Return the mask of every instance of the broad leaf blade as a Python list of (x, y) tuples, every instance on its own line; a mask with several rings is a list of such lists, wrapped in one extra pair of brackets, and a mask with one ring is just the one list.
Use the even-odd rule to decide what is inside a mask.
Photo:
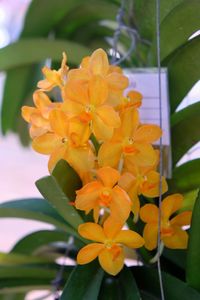
[[(199, 300), (200, 298), (200, 294), (194, 289), (190, 287), (184, 282), (173, 276), (162, 271), (162, 275), (165, 298), (167, 299), (174, 300), (180, 299), (183, 300)], [(147, 292), (160, 299), (160, 290), (158, 277), (158, 273), (156, 269), (144, 267), (133, 267), (132, 270), (136, 280), (137, 284), (140, 288), (146, 292)]]
[(123, 299), (130, 300), (140, 300), (141, 298), (139, 291), (132, 273), (131, 272), (129, 268), (125, 266), (119, 275), (119, 280), (120, 286), (122, 291)]
[(199, 253), (200, 245), (200, 236), (199, 232), (200, 224), (200, 192), (197, 197), (196, 202), (193, 211), (192, 221), (190, 231), (189, 240), (188, 251), (187, 260), (186, 277), (188, 284), (192, 287), (200, 291), (200, 278), (199, 274), (200, 266), (200, 257)]
[(64, 288), (61, 298), (61, 300), (66, 300), (64, 299), (72, 300), (76, 299), (77, 300), (97, 300), (98, 298), (99, 291), (103, 276), (103, 270), (98, 266), (96, 262), (95, 262), (82, 266), (78, 266), (74, 269), (69, 278)]
[(200, 49), (200, 38), (198, 35), (197, 37), (189, 41), (182, 47), (176, 52), (167, 64), (169, 72), (169, 77), (170, 99), (170, 104), (171, 112), (174, 112), (177, 107), (183, 99), (193, 86), (199, 79), (200, 67), (199, 53)]
[(175, 165), (182, 156), (193, 146), (200, 140), (200, 130), (199, 132), (200, 124), (200, 117), (199, 119), (200, 111), (200, 102), (198, 102), (187, 107), (178, 112), (174, 113), (171, 117), (171, 132), (172, 146), (172, 150), (173, 164)]
[[(42, 230), (40, 231), (34, 232), (28, 235), (27, 235), (18, 241), (14, 246), (11, 251), (13, 253), (29, 254), (33, 253), (43, 246), (47, 246), (51, 243), (60, 242), (66, 242), (66, 244), (69, 240), (69, 236), (71, 236), (64, 231), (54, 230)], [(84, 245), (79, 241), (75, 241), (76, 245), (80, 247), (80, 246)]]
[(161, 46), (161, 60), (167, 57), (167, 56), (186, 42), (192, 34), (199, 30), (200, 8), (200, 4), (199, 0), (191, 0), (189, 1), (185, 0), (175, 7), (165, 18), (161, 23), (160, 29), (161, 41), (160, 40)]
[(66, 222), (44, 199), (30, 198), (31, 199), (27, 199), (11, 201), (0, 204), (0, 218), (22, 218), (27, 219), (36, 220), (54, 225), (59, 228), (61, 228), (66, 231), (72, 234), (76, 233)]
[(62, 190), (70, 200), (71, 201), (75, 200), (76, 195), (75, 191), (81, 188), (82, 187), (82, 183), (80, 178), (79, 176), (69, 164), (64, 160), (60, 160), (56, 165), (52, 173), (52, 176), (55, 178), (59, 185)]
[(196, 159), (189, 161), (180, 166), (175, 168), (173, 171), (172, 179), (169, 182), (170, 191), (180, 192), (182, 193), (190, 191), (197, 189), (200, 185), (200, 159)]
[(27, 39), (20, 40), (1, 49), (0, 50), (0, 70), (6, 70), (28, 64), (38, 63), (50, 57), (52, 60), (60, 62), (62, 58), (62, 53), (64, 50), (67, 54), (69, 63), (76, 65), (78, 65), (83, 57), (89, 55), (91, 50), (83, 46), (74, 42), (62, 40), (52, 40), (43, 38)]
[(43, 196), (52, 206), (67, 222), (69, 224), (74, 228), (77, 230), (78, 227), (83, 221), (78, 213), (74, 207), (70, 204), (71, 199), (69, 200), (59, 185), (59, 184), (56, 179), (56, 178), (50, 175), (50, 176), (45, 177), (40, 179), (41, 180), (36, 181), (36, 185), (38, 189)]

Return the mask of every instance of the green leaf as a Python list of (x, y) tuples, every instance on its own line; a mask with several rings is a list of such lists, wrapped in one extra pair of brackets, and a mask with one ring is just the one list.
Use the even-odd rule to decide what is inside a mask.
[(122, 298), (121, 290), (120, 288), (119, 281), (118, 277), (114, 277), (110, 275), (106, 274), (105, 274), (103, 279), (102, 282), (98, 298), (98, 300), (113, 300), (113, 299), (117, 300), (121, 300)]
[(119, 281), (122, 292), (123, 298), (125, 300), (140, 300), (141, 298), (139, 291), (132, 273), (131, 272), (129, 268), (125, 266), (119, 275)]
[(161, 23), (160, 29), (161, 41), (160, 39), (161, 47), (161, 61), (165, 58), (171, 53), (185, 43), (192, 34), (196, 32), (200, 28), (199, 24), (200, 14), (200, 4), (199, 0), (185, 0), (175, 7), (164, 19)]
[(60, 62), (62, 58), (62, 53), (64, 50), (67, 54), (69, 63), (76, 65), (78, 65), (83, 57), (89, 55), (91, 50), (81, 45), (74, 42), (62, 40), (53, 40), (42, 38), (36, 38), (28, 39), (28, 38), (11, 44), (1, 49), (0, 50), (0, 70), (4, 71), (13, 68), (28, 64), (38, 63), (50, 57), (52, 60)]
[(200, 159), (195, 159), (188, 162), (187, 162), (180, 166), (175, 168), (173, 171), (172, 178), (169, 182), (169, 190), (183, 193), (197, 189), (200, 185)]
[[(34, 232), (24, 237), (15, 244), (11, 251), (11, 253), (31, 254), (35, 252), (40, 248), (54, 242), (68, 242), (69, 240), (69, 236), (71, 236), (64, 231), (54, 230), (42, 230), (40, 231)], [(80, 241), (76, 241), (76, 243), (79, 247), (83, 245)]]
[[(200, 298), (200, 294), (194, 289), (190, 287), (184, 282), (177, 278), (171, 275), (164, 272), (162, 272), (162, 277), (165, 297), (166, 299), (175, 300), (179, 299), (184, 300), (199, 300)], [(132, 270), (139, 288), (147, 292), (160, 299), (160, 290), (157, 270), (152, 268), (146, 267), (133, 267)]]
[(104, 272), (103, 271), (98, 265), (96, 261), (95, 262), (85, 265), (79, 265), (74, 269), (69, 278), (65, 286), (62, 294), (60, 300), (66, 300), (64, 299), (72, 300), (76, 299), (77, 300), (97, 300), (101, 283), (102, 281)]
[(175, 165), (184, 154), (193, 146), (200, 140), (200, 130), (199, 132), (200, 124), (200, 117), (199, 119), (200, 111), (200, 102), (193, 104), (176, 113), (174, 113), (171, 117), (171, 132), (172, 148), (172, 152), (173, 164)]
[(13, 265), (37, 263), (46, 263), (51, 260), (42, 257), (32, 256), (24, 255), (12, 253), (4, 253), (0, 252), (0, 266), (5, 265)]
[(20, 37), (30, 37), (46, 36), (50, 31), (53, 28), (68, 14), (75, 8), (82, 3), (82, 0), (67, 0), (67, 5), (65, 0), (61, 0), (51, 1), (41, 0), (33, 0), (30, 5), (26, 15), (24, 27)]
[(64, 160), (60, 160), (56, 165), (52, 173), (52, 176), (55, 178), (59, 185), (62, 190), (70, 200), (71, 201), (75, 200), (76, 195), (75, 191), (81, 188), (82, 187), (82, 183), (80, 178), (79, 176), (69, 164)]
[(38, 72), (38, 68), (40, 68), (40, 65), (32, 65), (31, 67), (27, 66), (21, 66), (17, 68), (10, 69), (7, 73), (4, 88), (3, 99), (1, 113), (1, 118), (2, 132), (5, 134), (8, 130), (16, 128), (17, 124), (16, 123), (16, 119), (19, 119), (19, 115), (21, 110), (22, 103), (23, 105), (26, 100), (27, 96), (36, 84), (39, 76), (35, 76)]
[[(146, 39), (152, 40), (154, 36), (156, 29), (156, 4), (154, 0), (137, 0), (135, 1), (134, 2), (134, 17), (133, 21), (135, 21), (137, 27), (142, 37)], [(164, 17), (174, 9), (174, 7), (183, 1), (184, 0), (172, 0), (168, 1), (160, 1), (160, 16), (161, 22), (164, 18)]]
[[(62, 189), (62, 188), (56, 178), (52, 175), (46, 177), (44, 177), (37, 181), (36, 180), (36, 185), (38, 189), (43, 196), (52, 206), (71, 226), (77, 230), (78, 227), (83, 221), (78, 213), (78, 212), (70, 203), (70, 201), (74, 199), (68, 199), (68, 198)], [(59, 164), (58, 168), (61, 165)], [(55, 173), (58, 174), (58, 172)], [(78, 232), (77, 235), (78, 237)]]
[(199, 79), (200, 67), (199, 53), (200, 49), (200, 38), (198, 35), (197, 37), (189, 41), (175, 53), (167, 64), (169, 72), (169, 80), (170, 100), (170, 104), (171, 112), (174, 112), (177, 107), (193, 86)]
[(193, 211), (192, 219), (189, 237), (188, 249), (187, 260), (186, 277), (187, 283), (192, 287), (200, 291), (200, 278), (199, 274), (200, 266), (200, 257), (199, 253), (200, 245), (200, 236), (199, 232), (200, 224), (200, 192), (199, 192)]
[[(59, 271), (60, 267), (59, 265), (41, 265), (37, 266), (33, 265), (25, 265), (21, 266), (6, 266), (0, 267), (0, 294), (4, 293), (25, 292), (30, 290), (34, 290), (51, 289), (52, 287), (52, 280), (55, 278)], [(64, 268), (63, 277), (64, 280), (67, 280), (70, 274), (74, 267), (72, 266), (68, 266)]]
[(11, 201), (0, 204), (0, 218), (22, 218), (27, 219), (36, 220), (54, 225), (59, 228), (61, 228), (66, 231), (72, 234), (76, 234), (76, 233), (65, 221), (44, 199), (30, 198), (31, 199), (27, 199)]

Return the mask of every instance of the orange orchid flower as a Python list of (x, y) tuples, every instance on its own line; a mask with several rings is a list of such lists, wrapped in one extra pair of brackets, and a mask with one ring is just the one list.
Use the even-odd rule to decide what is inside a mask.
[(88, 214), (92, 209), (95, 222), (97, 223), (99, 218), (100, 211), (103, 207), (104, 209), (109, 208), (110, 210), (110, 214), (113, 218), (118, 220), (120, 223), (124, 224), (128, 217), (130, 212), (131, 206), (130, 200), (128, 195), (123, 189), (116, 185), (120, 177), (120, 173), (116, 170), (109, 167), (105, 167), (97, 170), (97, 179), (87, 184), (77, 191), (77, 196), (75, 201), (75, 205), (77, 209), (83, 210)]
[(87, 83), (92, 80), (93, 76), (100, 76), (104, 82), (107, 88), (108, 92), (107, 102), (112, 105), (118, 105), (123, 97), (123, 92), (128, 86), (128, 78), (122, 74), (122, 71), (120, 67), (116, 66), (109, 65), (108, 58), (106, 52), (102, 49), (96, 49), (90, 57), (85, 57), (83, 60), (79, 69), (70, 70), (68, 74), (68, 80), (80, 80)]
[(144, 239), (137, 233), (133, 231), (129, 230), (122, 230), (122, 225), (116, 222), (109, 218), (103, 223), (103, 229), (100, 225), (93, 223), (89, 223), (81, 224), (78, 229), (79, 234), (83, 237), (96, 242), (89, 244), (81, 249), (78, 254), (77, 259), (77, 264), (86, 264), (92, 261), (98, 257), (99, 262), (102, 268), (108, 273), (112, 275), (118, 274), (122, 269), (124, 265), (124, 261), (125, 257), (123, 247), (124, 246), (135, 249), (144, 246)]
[(63, 54), (63, 59), (61, 64), (61, 68), (57, 71), (56, 70), (52, 70), (48, 67), (47, 66), (43, 67), (42, 71), (45, 77), (45, 79), (38, 82), (38, 88), (44, 91), (49, 91), (53, 89), (53, 88), (57, 86), (61, 88), (62, 89), (66, 81), (68, 71), (69, 67), (66, 65), (67, 59), (66, 53), (64, 51)]
[(52, 171), (56, 164), (60, 159), (65, 159), (79, 174), (81, 178), (85, 173), (89, 172), (92, 167), (93, 169), (94, 160), (94, 156), (92, 151), (88, 143), (88, 132), (84, 132), (84, 128), (83, 128), (81, 123), (74, 119), (69, 119), (67, 115), (63, 111), (54, 109), (50, 112), (49, 119), (52, 131), (37, 137), (33, 140), (32, 146), (34, 150), (38, 152), (43, 154), (50, 155), (49, 164), (49, 170)]
[(117, 110), (121, 112), (125, 112), (123, 111), (132, 107), (137, 109), (138, 108), (141, 106), (142, 102), (142, 94), (137, 91), (133, 90), (131, 90), (127, 93), (126, 97), (123, 97), (121, 102), (120, 105), (117, 106), (116, 109)]
[[(174, 194), (167, 197), (162, 201), (161, 210), (161, 240), (167, 248), (176, 249), (186, 249), (188, 242), (188, 236), (187, 232), (183, 228), (184, 225), (190, 225), (191, 221), (192, 211), (185, 211), (178, 214), (174, 217), (170, 218), (171, 216), (181, 208), (183, 200), (183, 196), (179, 194)], [(157, 206), (153, 204), (145, 204), (140, 210), (140, 217), (146, 224), (144, 228), (143, 236), (145, 241), (145, 247), (149, 250), (154, 250), (157, 246), (158, 225), (159, 211)]]
[[(125, 172), (121, 177), (119, 181), (119, 186), (123, 188), (128, 194), (132, 202), (132, 211), (134, 215), (134, 221), (136, 222), (138, 219), (140, 207), (140, 201), (138, 196), (142, 194), (143, 195), (150, 198), (158, 197), (159, 195), (160, 174), (154, 170), (147, 168), (135, 166), (135, 168), (131, 168), (131, 172)], [(168, 189), (167, 183), (165, 178), (162, 175), (162, 194), (166, 192)]]
[(139, 114), (137, 110), (133, 107), (126, 110), (121, 114), (121, 127), (115, 130), (112, 138), (101, 146), (98, 155), (99, 166), (103, 166), (108, 165), (112, 167), (117, 168), (119, 163), (123, 158), (125, 167), (130, 164), (134, 164), (145, 167), (149, 166), (153, 166), (157, 161), (157, 157), (156, 153), (151, 144), (161, 137), (162, 132), (159, 126), (151, 124), (145, 125), (141, 125), (139, 122)]
[(52, 103), (48, 96), (43, 92), (39, 90), (38, 90), (34, 92), (33, 97), (33, 101), (35, 105), (35, 107), (23, 106), (22, 109), (22, 116), (24, 120), (31, 124), (29, 132), (32, 139), (43, 134), (49, 131), (51, 131), (51, 128), (49, 120), (49, 114), (51, 110), (57, 108), (57, 110), (60, 106), (60, 104), (58, 103)]
[(111, 138), (113, 134), (114, 128), (120, 127), (120, 118), (118, 113), (111, 106), (106, 104), (108, 94), (108, 90), (104, 80), (98, 75), (96, 75), (90, 80), (89, 85), (85, 84), (80, 81), (70, 81), (65, 87), (66, 99), (63, 105), (63, 110), (69, 115), (73, 117), (75, 116), (79, 118), (86, 126), (89, 126), (91, 131), (95, 136), (99, 140), (105, 140)]

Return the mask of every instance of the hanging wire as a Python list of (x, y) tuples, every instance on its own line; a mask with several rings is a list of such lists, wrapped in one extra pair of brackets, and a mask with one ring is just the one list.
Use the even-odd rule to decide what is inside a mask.
[[(163, 149), (162, 136), (161, 136), (159, 145), (160, 147), (160, 156), (159, 171), (160, 175), (159, 182), (159, 207), (158, 228), (158, 236), (157, 243), (158, 241), (157, 254), (158, 254), (157, 259), (157, 264), (159, 281), (161, 297), (161, 300), (165, 300), (164, 290), (163, 285), (162, 273), (161, 268), (160, 257), (162, 250), (163, 246), (161, 242), (161, 213), (162, 193), (162, 184), (163, 164)], [(156, 35), (157, 61), (158, 73), (158, 77), (159, 107), (159, 123), (161, 130), (162, 128), (162, 98), (161, 77), (161, 72), (160, 51), (160, 0), (156, 0)]]
[(72, 236), (70, 236), (68, 241), (66, 245), (66, 249), (64, 254), (63, 261), (59, 269), (55, 278), (52, 282), (54, 298), (54, 300), (59, 300), (60, 298), (59, 291), (62, 284), (63, 278), (63, 276), (65, 265), (66, 260), (72, 247), (74, 243), (74, 237)]
[[(112, 47), (113, 54), (112, 55), (111, 64), (114, 65), (118, 65), (127, 59), (128, 59), (135, 49), (137, 44), (139, 41), (149, 45), (149, 42), (146, 40), (141, 38), (137, 30), (133, 28), (132, 28), (125, 23), (124, 18), (126, 11), (126, 0), (121, 0), (121, 5), (119, 9), (116, 17), (117, 27), (115, 31), (113, 36)], [(125, 54), (120, 58), (117, 57), (118, 52), (117, 50), (120, 37), (124, 32), (127, 33), (127, 34), (130, 39), (131, 43), (129, 48)]]

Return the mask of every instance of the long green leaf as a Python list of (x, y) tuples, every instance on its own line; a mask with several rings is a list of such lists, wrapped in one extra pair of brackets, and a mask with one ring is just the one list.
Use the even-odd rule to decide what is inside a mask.
[(22, 105), (25, 101), (28, 94), (33, 88), (34, 85), (36, 87), (37, 80), (40, 79), (36, 75), (38, 72), (38, 65), (32, 65), (31, 67), (27, 66), (21, 66), (17, 68), (10, 69), (7, 73), (6, 79), (4, 87), (3, 100), (1, 112), (1, 118), (2, 132), (5, 134), (8, 130), (12, 129), (17, 128), (16, 119), (19, 119), (19, 113)]
[[(180, 299), (183, 300), (199, 300), (200, 298), (200, 294), (194, 289), (190, 287), (184, 282), (173, 276), (162, 271), (162, 275), (165, 298), (167, 299), (174, 300)], [(159, 298), (160, 300), (160, 289), (157, 270), (152, 268), (146, 267), (133, 267), (132, 270), (134, 274), (137, 284), (140, 288), (146, 292), (148, 292), (154, 296)]]
[[(142, 37), (151, 40), (153, 39), (156, 29), (156, 5), (154, 0), (138, 0), (134, 1), (134, 20), (139, 31)], [(160, 1), (160, 6), (161, 22), (167, 14), (174, 9), (174, 7), (183, 1), (184, 0), (172, 0), (168, 1)]]
[[(59, 272), (60, 266), (56, 265), (52, 266), (44, 265), (39, 266), (29, 265), (24, 265), (22, 266), (12, 266), (0, 267), (0, 294), (6, 293), (23, 292), (36, 289), (37, 290), (48, 289), (52, 289), (52, 281), (56, 276)], [(68, 266), (64, 268), (63, 277), (64, 280), (67, 280), (72, 271), (74, 267), (72, 266)]]
[(26, 15), (24, 27), (20, 37), (30, 37), (46, 36), (50, 31), (52, 29), (68, 14), (70, 14), (72, 10), (82, 3), (82, 0), (75, 0), (77, 1), (71, 0), (59, 0), (55, 1), (49, 0), (33, 0), (30, 5)]
[(69, 164), (64, 160), (60, 160), (56, 165), (52, 173), (52, 176), (55, 178), (59, 185), (62, 190), (70, 200), (71, 201), (75, 200), (76, 195), (75, 191), (81, 188), (82, 187), (82, 183), (80, 178), (79, 176)]
[(161, 61), (165, 58), (171, 53), (185, 43), (191, 35), (195, 32), (200, 28), (199, 24), (200, 14), (200, 4), (199, 0), (185, 0), (175, 7), (164, 19), (161, 23), (160, 29), (161, 41), (160, 40), (161, 46)]
[(172, 179), (169, 182), (169, 187), (170, 191), (181, 192), (181, 193), (191, 191), (197, 189), (200, 185), (200, 159), (195, 159), (188, 162), (187, 162), (180, 166), (175, 168), (173, 171)]
[(200, 67), (199, 53), (200, 49), (200, 38), (199, 36), (189, 41), (175, 53), (168, 63), (169, 77), (170, 102), (171, 112), (174, 112), (177, 107), (183, 99), (193, 86), (199, 79)]
[[(56, 242), (68, 242), (69, 238), (69, 233), (68, 235), (65, 231), (53, 230), (43, 230), (35, 232), (34, 232), (28, 235), (27, 235), (18, 241), (14, 246), (11, 251), (13, 253), (29, 254), (34, 253), (41, 247), (46, 246), (51, 243)], [(80, 241), (79, 243), (81, 245), (82, 245)]]
[(141, 298), (139, 291), (134, 278), (133, 275), (128, 267), (124, 267), (122, 271), (120, 272), (119, 279), (120, 286), (122, 291), (123, 299), (128, 300), (140, 300)]
[(43, 38), (27, 39), (20, 40), (1, 49), (0, 50), (0, 70), (6, 70), (28, 64), (38, 63), (50, 57), (52, 60), (60, 62), (62, 58), (62, 52), (65, 51), (68, 56), (68, 61), (73, 64), (78, 65), (83, 57), (89, 55), (91, 50), (79, 44), (73, 42), (62, 40), (52, 40)]
[(186, 278), (189, 285), (194, 288), (200, 291), (200, 278), (199, 274), (200, 266), (200, 257), (199, 253), (200, 245), (200, 236), (199, 232), (200, 224), (200, 192), (197, 197), (196, 202), (193, 211), (192, 221), (190, 230), (189, 241), (187, 259)]
[(25, 255), (12, 253), (4, 253), (0, 252), (0, 266), (5, 265), (13, 265), (37, 263), (46, 263), (50, 260), (46, 258), (41, 258), (41, 257)]
[[(182, 156), (194, 145), (200, 140), (200, 130), (199, 132), (200, 124), (200, 117), (199, 119), (200, 111), (200, 102), (193, 104), (178, 112), (173, 114), (171, 118), (171, 130), (172, 148), (172, 152), (173, 164), (175, 165)], [(199, 42), (199, 46), (200, 48), (200, 44)]]
[(38, 189), (43, 196), (52, 206), (67, 222), (69, 224), (74, 228), (77, 229), (78, 227), (83, 221), (75, 208), (70, 203), (71, 199), (69, 200), (64, 192), (60, 186), (56, 178), (52, 175), (46, 177), (39, 179), (41, 180), (36, 181), (36, 185)]
[(98, 266), (96, 262), (94, 262), (87, 265), (81, 266), (80, 265), (75, 268), (71, 274), (65, 286), (60, 300), (66, 300), (64, 299), (72, 300), (76, 299), (77, 300), (97, 300), (101, 283), (103, 276), (103, 270)]
[(27, 199), (11, 201), (0, 204), (0, 218), (22, 218), (27, 219), (36, 220), (54, 225), (59, 228), (61, 228), (66, 231), (72, 234), (76, 234), (76, 233), (66, 222), (45, 200), (41, 199), (33, 198), (29, 198), (31, 199)]

